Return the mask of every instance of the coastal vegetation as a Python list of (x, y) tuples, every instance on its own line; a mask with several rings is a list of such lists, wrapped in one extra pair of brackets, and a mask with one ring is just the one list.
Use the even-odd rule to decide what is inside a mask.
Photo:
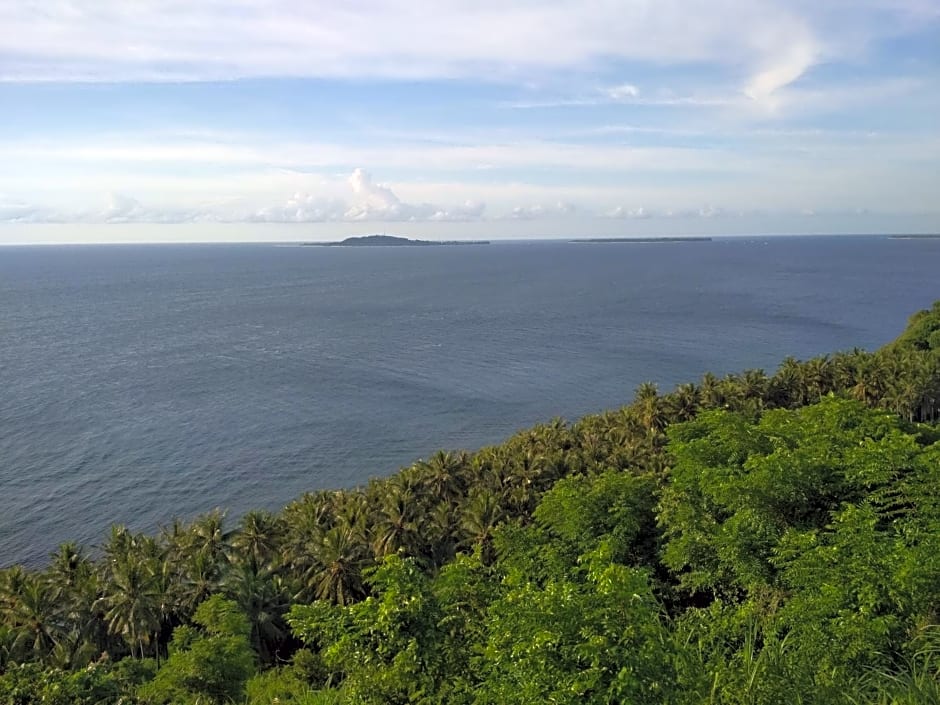
[(787, 357), (773, 374), (752, 370), (680, 385), (666, 394), (645, 383), (628, 406), (568, 423), (556, 420), (518, 433), (499, 445), (470, 452), (441, 452), (357, 489), (306, 493), (277, 513), (253, 511), (230, 524), (221, 512), (167, 524), (154, 536), (115, 526), (95, 549), (64, 543), (41, 571), (16, 566), (0, 571), (0, 704), (325, 703), (596, 703), (921, 705), (940, 701), (940, 306), (915, 314), (899, 338), (875, 352), (853, 350), (801, 361)]

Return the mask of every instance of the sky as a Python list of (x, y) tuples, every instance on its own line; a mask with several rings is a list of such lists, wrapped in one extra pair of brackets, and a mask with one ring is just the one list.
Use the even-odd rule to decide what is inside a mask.
[(940, 0), (304, 0), (0, 0), (0, 242), (323, 239), (375, 232), (448, 238), (940, 232)]

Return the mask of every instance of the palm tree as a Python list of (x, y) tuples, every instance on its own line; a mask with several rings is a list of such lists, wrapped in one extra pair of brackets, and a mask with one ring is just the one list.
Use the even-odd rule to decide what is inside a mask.
[(427, 548), (428, 557), (432, 565), (441, 566), (453, 557), (456, 549), (457, 538), (455, 535), (457, 531), (460, 517), (456, 505), (442, 501), (423, 513), (419, 518), (420, 522), (419, 534), (424, 537)]
[(804, 382), (806, 390), (806, 400), (815, 403), (832, 390), (832, 372), (829, 358), (826, 354), (812, 359), (804, 364)]
[(67, 542), (60, 545), (56, 551), (50, 556), (50, 577), (56, 585), (57, 589), (64, 592), (74, 588), (85, 577), (93, 571), (90, 561), (85, 557), (83, 550), (73, 542)]
[(249, 558), (259, 565), (269, 565), (274, 561), (280, 547), (280, 540), (283, 535), (283, 525), (279, 518), (269, 512), (263, 511), (250, 511), (242, 517), (239, 527), (232, 537), (231, 542), (232, 553), (238, 555), (243, 559)]
[(103, 547), (103, 551), (105, 555), (106, 563), (113, 563), (123, 558), (135, 549), (135, 538), (124, 525), (115, 525), (111, 526), (108, 538)]
[(112, 634), (119, 635), (127, 642), (132, 654), (139, 654), (142, 659), (145, 654), (145, 646), (149, 644), (154, 633), (159, 629), (161, 621), (160, 607), (164, 598), (160, 592), (156, 567), (153, 558), (130, 553), (123, 558), (112, 563), (109, 578), (102, 601), (105, 611), (105, 618)]
[(718, 378), (713, 374), (709, 372), (703, 375), (701, 382), (699, 386), (701, 406), (707, 409), (717, 409), (722, 408), (726, 405), (726, 400), (723, 386)]
[(419, 540), (416, 517), (414, 495), (410, 490), (398, 488), (394, 483), (389, 483), (389, 490), (384, 499), (372, 524), (372, 547), (376, 560), (381, 560), (384, 556), (396, 553), (401, 550), (407, 555), (416, 556)]
[(609, 446), (605, 431), (596, 424), (591, 424), (583, 420), (575, 426), (577, 455), (574, 465), (576, 470), (583, 472), (589, 472), (605, 468), (597, 465), (605, 466), (609, 455)]
[(700, 401), (699, 396), (699, 391), (695, 384), (690, 383), (678, 385), (671, 395), (667, 398), (666, 403), (669, 415), (677, 422), (687, 421), (695, 417), (698, 411)]
[(9, 650), (23, 660), (47, 661), (53, 649), (64, 636), (61, 623), (58, 617), (53, 589), (43, 576), (25, 570), (18, 565), (3, 572), (0, 584), (0, 610), (4, 623), (12, 628), (13, 634)]
[(286, 506), (282, 514), (284, 533), (277, 562), (280, 568), (280, 574), (292, 584), (291, 593), (298, 595), (308, 595), (306, 578), (317, 563), (317, 554), (325, 533), (336, 524), (336, 515), (337, 493), (330, 491), (320, 491), (305, 494), (299, 499)]
[(368, 559), (366, 545), (359, 534), (350, 526), (336, 526), (326, 532), (321, 542), (305, 575), (305, 585), (301, 594), (341, 605), (348, 604), (362, 597), (364, 593), (361, 577), (361, 571)]
[(63, 627), (68, 633), (67, 642), (63, 642), (65, 661), (64, 666), (73, 666), (89, 660), (104, 650), (106, 642), (106, 628), (95, 605), (100, 596), (100, 586), (95, 566), (80, 547), (68, 541), (52, 554), (50, 566), (47, 574), (57, 608), (63, 620)]
[(281, 582), (275, 573), (249, 558), (235, 565), (225, 578), (222, 585), (223, 593), (238, 604), (239, 608), (249, 620), (251, 627), (250, 637), (253, 646), (264, 662), (270, 662), (272, 655), (277, 647), (286, 637), (286, 627), (283, 618), (287, 603)]
[(759, 408), (763, 406), (764, 399), (768, 396), (770, 381), (763, 369), (751, 369), (746, 371), (737, 379), (741, 389), (741, 394), (744, 399), (752, 399), (757, 401)]
[(656, 385), (650, 382), (644, 382), (636, 391), (633, 405), (636, 409), (640, 420), (647, 433), (653, 434), (663, 428), (665, 421), (661, 402)]
[(341, 527), (349, 529), (352, 533), (358, 535), (365, 541), (365, 532), (370, 513), (370, 508), (366, 497), (363, 492), (357, 490), (348, 492), (337, 492), (335, 503), (335, 525)]
[(804, 378), (804, 367), (798, 360), (792, 357), (786, 357), (771, 380), (769, 392), (771, 406), (782, 408), (793, 408), (805, 405), (807, 396)]
[(628, 469), (635, 474), (640, 474), (648, 472), (654, 468), (656, 458), (662, 455), (661, 449), (662, 445), (662, 436), (634, 435), (627, 440), (620, 453), (623, 460), (623, 468)]
[(329, 491), (320, 491), (312, 493), (306, 493), (297, 500), (287, 505), (281, 514), (285, 530), (284, 544), (281, 551), (292, 552), (291, 546), (303, 546), (309, 538), (330, 528), (335, 524), (336, 493)]
[(420, 461), (416, 464), (416, 468), (419, 472), (423, 483), (432, 496), (442, 500), (451, 501), (461, 494), (463, 490), (460, 473), (461, 468), (467, 464), (468, 456), (465, 452), (453, 453), (439, 450), (426, 461)]
[(191, 542), (191, 534), (186, 524), (177, 518), (172, 521), (170, 525), (160, 527), (159, 541), (162, 546), (165, 557), (170, 564), (176, 567), (182, 565), (189, 550), (189, 546)]
[(191, 553), (200, 553), (205, 555), (209, 560), (221, 565), (224, 559), (230, 536), (225, 530), (224, 525), (225, 515), (217, 509), (196, 519), (190, 526), (190, 539), (189, 549)]
[(184, 562), (176, 588), (176, 602), (184, 617), (188, 617), (193, 614), (198, 606), (213, 593), (217, 590), (222, 576), (221, 564), (209, 553), (200, 551), (195, 553)]
[(844, 392), (851, 397), (868, 405), (874, 405), (880, 396), (879, 388), (883, 385), (878, 378), (881, 366), (876, 357), (856, 348), (850, 353), (845, 353), (835, 356), (832, 362), (834, 387), (840, 392)]
[(562, 418), (556, 417), (546, 424), (541, 424), (530, 430), (526, 437), (529, 449), (538, 454), (545, 455), (551, 453), (560, 453), (572, 447), (574, 441), (571, 430)]
[(0, 624), (0, 673), (5, 672), (10, 664), (14, 663), (16, 655), (14, 648), (16, 634), (12, 626), (4, 622)]
[(504, 495), (515, 513), (527, 514), (532, 511), (539, 496), (557, 479), (558, 473), (555, 465), (547, 462), (546, 458), (534, 446), (530, 445), (514, 455), (511, 462), (506, 466), (507, 473), (504, 478)]
[(940, 410), (940, 348), (933, 348), (931, 353), (924, 360), (924, 367), (925, 381), (922, 399), (922, 406), (920, 414), (920, 420), (925, 422), (932, 423), (936, 421)]
[(505, 514), (495, 494), (485, 490), (478, 490), (472, 494), (469, 501), (464, 508), (461, 518), (461, 526), (464, 545), (478, 549), (481, 555), (481, 559), (489, 563), (492, 559), (492, 541), (495, 529), (504, 518)]

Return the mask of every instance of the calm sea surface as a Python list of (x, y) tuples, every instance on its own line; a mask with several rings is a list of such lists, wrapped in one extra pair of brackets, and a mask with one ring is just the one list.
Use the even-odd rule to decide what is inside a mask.
[(251, 508), (278, 508), (305, 490), (356, 485), (444, 448), (474, 448), (499, 441), (521, 428), (559, 415), (567, 419), (626, 403), (639, 383), (651, 379), (665, 389), (710, 370), (719, 373), (757, 367), (771, 371), (786, 354), (802, 357), (853, 347), (875, 348), (897, 335), (910, 313), (940, 298), (940, 241), (842, 237), (761, 239), (649, 244), (497, 243), (487, 246), (424, 248), (309, 248), (262, 245), (50, 247), (0, 248), (0, 564), (41, 564), (58, 543), (70, 538), (94, 546), (114, 521), (146, 530), (220, 506), (235, 516)]

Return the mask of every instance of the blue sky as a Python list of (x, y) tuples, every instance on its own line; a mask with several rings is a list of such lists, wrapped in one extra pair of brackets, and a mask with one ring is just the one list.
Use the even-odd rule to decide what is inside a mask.
[(454, 237), (757, 233), (932, 232), (940, 230), (940, 0), (462, 0), (416, 1), (156, 0), (0, 0), (0, 242), (61, 240), (210, 239), (308, 239), (375, 230)]

